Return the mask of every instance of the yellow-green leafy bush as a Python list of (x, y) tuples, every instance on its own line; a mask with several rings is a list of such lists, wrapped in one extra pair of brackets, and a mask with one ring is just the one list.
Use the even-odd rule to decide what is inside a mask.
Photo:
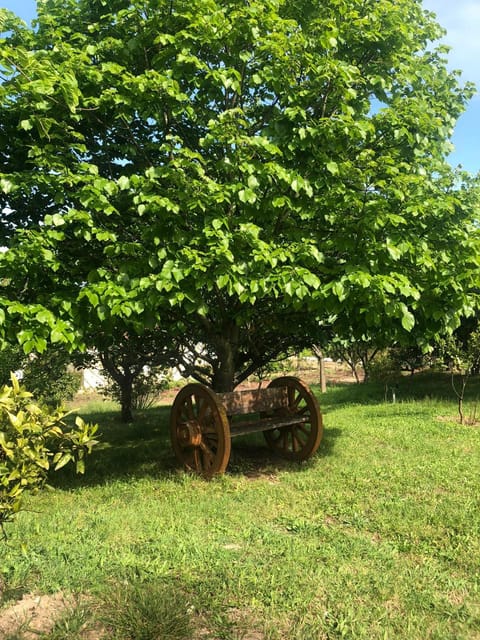
[(83, 473), (85, 469), (85, 456), (97, 442), (94, 438), (98, 425), (87, 424), (78, 416), (75, 421), (75, 425), (71, 428), (64, 420), (68, 413), (60, 408), (51, 410), (37, 404), (33, 399), (32, 394), (20, 386), (16, 378), (12, 374), (11, 385), (4, 385), (0, 390), (0, 527), (6, 522), (11, 520), (20, 508), (23, 495), (27, 491), (36, 492), (45, 485), (50, 469), (57, 470), (71, 462), (75, 463), (77, 472)]

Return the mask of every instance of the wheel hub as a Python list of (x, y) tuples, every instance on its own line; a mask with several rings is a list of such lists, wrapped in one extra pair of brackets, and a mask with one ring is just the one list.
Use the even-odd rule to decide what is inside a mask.
[(185, 423), (181, 423), (177, 428), (177, 437), (179, 444), (183, 447), (197, 447), (201, 445), (202, 439), (202, 435), (200, 425), (195, 421), (190, 421)]

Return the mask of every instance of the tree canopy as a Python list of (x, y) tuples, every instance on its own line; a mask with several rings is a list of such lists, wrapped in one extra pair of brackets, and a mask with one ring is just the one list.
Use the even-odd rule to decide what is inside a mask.
[(118, 325), (136, 333), (161, 327), (180, 347), (203, 344), (207, 378), (218, 390), (228, 390), (277, 352), (302, 345), (324, 333), (398, 336), (416, 330), (423, 340), (454, 326), (471, 304), (469, 293), (478, 276), (478, 189), (474, 179), (459, 178), (446, 163), (453, 127), (474, 89), (447, 68), (446, 49), (434, 43), (444, 33), (419, 0), (77, 0), (43, 0), (34, 30), (2, 10), (4, 38), (0, 44), (0, 209), (4, 211), (3, 241), (8, 248), (1, 258), (0, 316), (4, 338), (16, 334), (26, 349), (43, 349), (49, 341), (78, 345), (118, 332)]

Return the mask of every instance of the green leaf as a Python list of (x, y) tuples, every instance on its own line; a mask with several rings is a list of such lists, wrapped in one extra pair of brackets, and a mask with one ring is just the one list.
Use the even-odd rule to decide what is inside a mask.
[(242, 189), (238, 192), (238, 196), (241, 202), (246, 203), (253, 204), (257, 199), (257, 197), (255, 193), (252, 189), (248, 188), (244, 189)]
[(329, 161), (326, 165), (327, 170), (333, 175), (338, 175), (339, 173), (339, 168), (337, 163), (333, 161)]
[(223, 289), (226, 285), (227, 286), (230, 280), (230, 276), (227, 274), (223, 274), (219, 276), (218, 276), (216, 280), (216, 283), (219, 289)]
[(79, 96), (80, 94), (78, 84), (75, 75), (71, 72), (65, 72), (62, 74), (61, 87), (62, 93), (66, 103), (69, 109), (74, 114), (79, 103)]
[(53, 461), (54, 465), (55, 463), (54, 470), (57, 471), (67, 465), (73, 458), (72, 454), (70, 453), (61, 453), (63, 454), (58, 454), (54, 457)]
[(61, 343), (65, 342), (65, 337), (62, 331), (55, 327), (54, 327), (51, 332), (50, 337), (51, 341), (54, 343), (60, 342)]
[(239, 281), (235, 281), (233, 284), (233, 288), (236, 293), (240, 296), (245, 290), (245, 287)]
[(117, 180), (118, 187), (122, 190), (126, 190), (129, 189), (130, 185), (130, 180), (127, 176), (123, 175)]
[(409, 332), (412, 330), (415, 324), (415, 318), (411, 312), (405, 307), (404, 307), (402, 311), (402, 315), (401, 322), (404, 329)]
[(64, 217), (60, 214), (56, 213), (52, 215), (51, 220), (53, 225), (56, 226), (61, 226), (65, 224), (65, 222)]
[(38, 312), (37, 312), (35, 317), (37, 321), (43, 324), (50, 324), (53, 322), (54, 316), (49, 310), (43, 309)]
[(26, 131), (33, 129), (33, 125), (30, 119), (22, 119), (20, 123), (20, 128)]
[(345, 289), (343, 283), (341, 282), (335, 282), (332, 288), (333, 292), (340, 302), (344, 301), (346, 297)]
[(4, 178), (0, 178), (0, 187), (1, 191), (6, 194), (10, 193), (13, 189), (14, 185), (13, 184), (10, 180)]
[(388, 252), (392, 258), (395, 261), (400, 259), (402, 255), (402, 251), (395, 245), (392, 243), (390, 239), (387, 239), (386, 245)]
[(315, 289), (318, 289), (320, 286), (320, 279), (314, 274), (310, 272), (306, 272), (303, 276), (303, 279), (306, 284)]

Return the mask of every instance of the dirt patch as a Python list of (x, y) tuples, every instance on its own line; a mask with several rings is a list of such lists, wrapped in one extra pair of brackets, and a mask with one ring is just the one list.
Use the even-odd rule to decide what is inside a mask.
[[(39, 636), (49, 633), (60, 619), (81, 605), (80, 599), (60, 593), (45, 595), (27, 594), (20, 600), (0, 610), (0, 640), (13, 636), (19, 640), (38, 640)], [(86, 640), (96, 640), (104, 636), (104, 632), (100, 629), (85, 628), (80, 636)]]
[(27, 640), (38, 638), (38, 635), (50, 631), (53, 627), (56, 621), (71, 605), (66, 597), (61, 593), (41, 596), (30, 594), (25, 596), (19, 601), (3, 610), (0, 610), (0, 639), (6, 637), (10, 634), (17, 633)]

